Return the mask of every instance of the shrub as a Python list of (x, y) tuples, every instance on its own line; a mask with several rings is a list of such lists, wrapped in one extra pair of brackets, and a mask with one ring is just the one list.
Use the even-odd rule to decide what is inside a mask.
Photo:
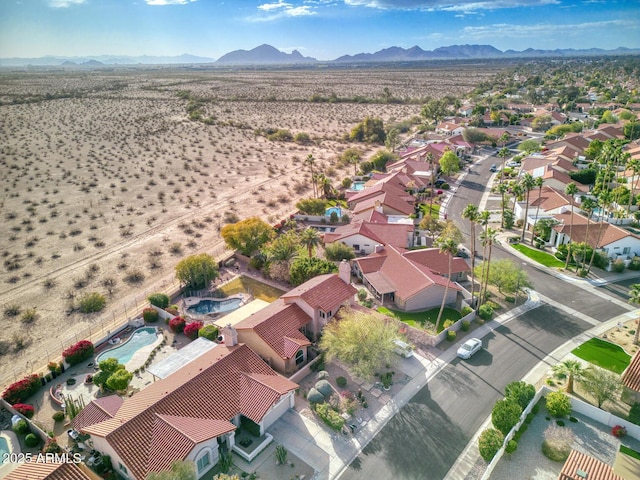
[(490, 427), (482, 432), (478, 440), (478, 445), (479, 451), (482, 457), (486, 462), (490, 462), (501, 447), (504, 441), (504, 435), (499, 431)]
[(163, 309), (168, 308), (170, 300), (169, 296), (163, 293), (154, 293), (147, 298), (150, 304)]
[(505, 388), (505, 397), (514, 399), (521, 407), (523, 411), (535, 396), (535, 388), (534, 386), (523, 381), (516, 381), (508, 384)]
[(52, 419), (56, 422), (58, 422), (64, 420), (65, 416), (65, 413), (62, 411), (57, 411), (52, 415)]
[(562, 420), (556, 420), (556, 424), (561, 427), (564, 427), (565, 426), (565, 422)]
[(478, 314), (483, 320), (490, 320), (493, 314), (493, 308), (489, 305), (485, 304), (479, 307)]
[(197, 339), (199, 330), (203, 327), (203, 322), (201, 321), (195, 321), (190, 323), (189, 323), (184, 326), (183, 333), (190, 339)]
[(81, 340), (74, 345), (66, 349), (61, 353), (66, 362), (71, 365), (75, 365), (89, 358), (93, 355), (95, 350), (93, 345), (90, 341), (86, 340)]
[(172, 318), (169, 322), (169, 326), (171, 330), (175, 333), (182, 333), (185, 327), (186, 322), (184, 318), (179, 316)]
[(618, 273), (624, 272), (625, 266), (624, 260), (620, 259), (616, 259), (611, 265), (611, 271)]
[(450, 189), (450, 185), (447, 183), (443, 183), (440, 188), (443, 190), (448, 190)]
[(280, 465), (287, 463), (287, 459), (288, 453), (286, 449), (283, 445), (277, 445), (275, 451), (276, 460)]
[(14, 404), (13, 407), (16, 411), (24, 416), (29, 419), (33, 418), (34, 414), (35, 414), (35, 410), (33, 406), (29, 404), (17, 403), (19, 404)]
[(219, 329), (214, 325), (205, 325), (198, 331), (198, 335), (199, 337), (203, 337), (209, 340), (214, 341), (216, 340), (219, 335)]
[(329, 375), (327, 371), (323, 370), (321, 371), (319, 371), (316, 375), (316, 380), (320, 380), (329, 378)]
[(514, 440), (510, 440), (507, 444), (505, 449), (506, 453), (512, 453), (516, 451), (518, 444), (518, 442)]
[(627, 431), (625, 427), (620, 425), (615, 425), (612, 429), (611, 431), (612, 435), (619, 438), (624, 437), (627, 433)]
[(146, 323), (152, 323), (156, 322), (159, 318), (159, 313), (153, 308), (144, 308), (143, 311), (143, 318)]
[(336, 378), (336, 383), (340, 388), (344, 388), (347, 384), (347, 381), (345, 377), (341, 376), (340, 376)]
[(97, 292), (94, 292), (83, 295), (79, 300), (78, 305), (80, 312), (85, 313), (89, 313), (98, 312), (104, 309), (106, 304), (106, 300), (104, 296)]
[(578, 419), (575, 417), (571, 416), (569, 420), (570, 420), (570, 422), (574, 423), (578, 423)]
[(464, 306), (461, 310), (461, 316), (463, 317), (467, 315), (473, 311), (473, 309), (469, 306)]
[(57, 442), (55, 438), (50, 438), (47, 442), (43, 448), (42, 453), (58, 453), (58, 454), (62, 453), (62, 449), (58, 443)]
[(330, 397), (334, 392), (334, 391), (330, 383), (326, 380), (320, 380), (315, 384), (315, 388), (325, 397)]
[[(353, 248), (340, 242), (334, 242), (325, 246), (325, 256), (328, 260), (335, 261), (350, 260), (355, 258), (355, 252)], [(331, 212), (333, 216), (336, 212)], [(358, 298), (360, 299), (360, 294), (358, 294)], [(337, 220), (337, 214), (336, 216), (336, 222)], [(336, 223), (332, 221), (331, 223)]]
[(493, 426), (504, 434), (506, 435), (518, 422), (523, 409), (516, 400), (509, 398), (505, 398), (505, 399), (497, 401), (493, 408), (491, 417)]
[(446, 329), (450, 327), (455, 324), (455, 321), (454, 321), (450, 319), (446, 319), (443, 324), (443, 329)]
[(323, 421), (327, 425), (334, 430), (339, 431), (343, 428), (345, 422), (344, 418), (327, 403), (320, 403), (316, 405), (315, 410), (318, 415)]
[(15, 423), (13, 427), (13, 431), (19, 434), (24, 434), (28, 432), (29, 431), (29, 427), (27, 421), (23, 419), (21, 419)]
[(10, 385), (2, 394), (2, 398), (11, 404), (15, 404), (20, 403), (39, 390), (42, 384), (39, 375), (32, 374)]
[(457, 332), (452, 330), (448, 330), (450, 331), (447, 331), (447, 340), (452, 342), (456, 340), (457, 334)]
[(572, 409), (569, 397), (563, 392), (555, 391), (548, 394), (546, 398), (546, 407), (550, 414), (554, 417), (558, 418), (566, 416), (570, 414)]
[(571, 429), (551, 425), (545, 430), (544, 435), (545, 439), (542, 445), (542, 451), (544, 455), (552, 461), (563, 462), (567, 459), (571, 451), (571, 447), (573, 442), (573, 433)]
[(358, 290), (357, 297), (360, 302), (366, 301), (365, 300), (367, 299), (368, 295), (368, 293), (366, 289), (365, 288), (361, 288)]
[(638, 425), (640, 425), (640, 402), (636, 402), (631, 406), (627, 420), (632, 423)]
[(461, 329), (464, 333), (465, 332), (469, 331), (470, 327), (470, 322), (467, 320), (463, 320), (461, 323)]
[(36, 447), (40, 442), (37, 436), (32, 433), (30, 433), (25, 436), (25, 445), (30, 448)]
[(323, 395), (315, 388), (311, 388), (307, 396), (307, 400), (312, 404), (316, 403), (320, 403), (324, 402), (325, 399)]

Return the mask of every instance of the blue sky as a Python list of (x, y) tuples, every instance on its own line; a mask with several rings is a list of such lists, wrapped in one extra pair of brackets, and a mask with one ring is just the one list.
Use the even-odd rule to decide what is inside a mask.
[(535, 48), (614, 48), (621, 46), (640, 49), (640, 0), (282, 0), (0, 0), (0, 57), (83, 56), (107, 54), (120, 55), (177, 55), (185, 53), (216, 58), (234, 49), (250, 49), (266, 42), (283, 51), (299, 50), (303, 55), (323, 60), (333, 59), (341, 55), (375, 51), (391, 46), (411, 47), (416, 44), (426, 50), (454, 44), (490, 44), (501, 50)]

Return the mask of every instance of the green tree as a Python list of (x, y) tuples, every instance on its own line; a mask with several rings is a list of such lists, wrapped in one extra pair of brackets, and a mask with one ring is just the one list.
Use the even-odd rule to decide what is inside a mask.
[[(629, 303), (633, 304), (640, 305), (640, 283), (630, 285), (629, 296)], [(639, 341), (640, 327), (640, 319), (636, 320), (636, 325), (633, 343), (637, 345)]]
[(313, 249), (321, 243), (321, 238), (318, 232), (315, 228), (309, 227), (300, 233), (299, 240), (302, 245), (307, 248), (308, 253), (308, 257), (311, 258), (313, 254)]
[(546, 399), (546, 407), (550, 415), (557, 418), (564, 417), (570, 414), (572, 410), (571, 403), (569, 397), (565, 393), (558, 391), (554, 391), (547, 394)]
[(460, 161), (456, 154), (452, 150), (447, 150), (442, 156), (439, 161), (440, 169), (447, 177), (459, 171), (460, 167)]
[(505, 211), (507, 204), (506, 198), (505, 197), (509, 190), (509, 186), (505, 183), (500, 183), (496, 188), (497, 193), (501, 194), (501, 207), (502, 211), (501, 220), (501, 228), (505, 228)]
[(491, 462), (496, 453), (500, 450), (504, 442), (504, 435), (498, 430), (490, 428), (482, 432), (478, 439), (478, 444), (479, 452), (484, 460), (487, 462)]
[(104, 309), (106, 304), (106, 300), (104, 296), (97, 292), (94, 292), (85, 294), (79, 299), (78, 304), (80, 312), (85, 313), (89, 313), (98, 312)]
[(566, 378), (567, 380), (566, 393), (573, 393), (574, 389), (574, 381), (578, 381), (582, 380), (585, 370), (580, 361), (569, 359), (553, 366), (552, 369), (555, 376), (562, 379)]
[(391, 128), (387, 133), (386, 137), (385, 146), (393, 153), (399, 141), (399, 133), (398, 129), (394, 128)]
[(574, 212), (574, 206), (575, 196), (578, 191), (576, 184), (572, 182), (565, 187), (565, 193), (570, 197), (571, 215), (570, 219), (569, 238), (567, 256), (565, 264), (565, 269), (569, 268), (568, 267), (571, 255), (571, 245), (574, 239), (572, 238), (573, 234)]
[(420, 230), (423, 230), (429, 234), (433, 240), (441, 233), (444, 228), (444, 223), (434, 216), (426, 214), (423, 218), (418, 226)]
[(421, 116), (425, 118), (425, 120), (433, 120), (433, 123), (437, 125), (443, 119), (447, 112), (447, 106), (445, 102), (439, 99), (432, 99), (427, 102), (421, 109)]
[(640, 138), (640, 122), (634, 121), (624, 124), (623, 131), (626, 139), (632, 141)]
[(476, 246), (476, 227), (479, 217), (478, 207), (473, 204), (468, 204), (464, 209), (462, 213), (462, 218), (469, 220), (470, 230), (471, 260), (471, 305), (475, 305), (475, 262), (476, 254), (475, 256)]
[(311, 215), (320, 216), (324, 215), (327, 205), (327, 201), (324, 199), (312, 198), (310, 199), (302, 199), (296, 204), (296, 208), (303, 214)]
[(328, 359), (337, 358), (350, 365), (353, 373), (362, 378), (371, 378), (375, 372), (386, 364), (394, 362), (395, 341), (399, 335), (397, 324), (391, 321), (386, 321), (381, 314), (348, 310), (342, 312), (340, 321), (334, 319), (324, 327), (322, 337), (320, 341), (320, 348), (325, 352)]
[(159, 472), (152, 472), (147, 475), (146, 480), (196, 480), (196, 468), (193, 461), (185, 460), (183, 461), (175, 461), (171, 463), (170, 470)]
[(585, 156), (588, 159), (593, 160), (599, 157), (604, 144), (603, 140), (597, 139), (593, 139), (589, 144), (587, 148), (584, 150)]
[(318, 275), (338, 272), (337, 271), (337, 266), (332, 262), (315, 257), (297, 257), (292, 263), (289, 271), (290, 275), (290, 280), (293, 285), (299, 285)]
[(622, 384), (619, 376), (615, 373), (595, 366), (591, 366), (583, 374), (580, 384), (584, 390), (596, 400), (596, 406), (600, 409), (604, 402), (608, 401), (612, 401), (618, 396), (622, 389)]
[(535, 387), (531, 384), (521, 381), (516, 381), (508, 384), (505, 389), (505, 397), (516, 401), (520, 406), (523, 411), (535, 396)]
[(114, 391), (125, 391), (133, 377), (133, 374), (124, 369), (119, 369), (110, 375), (106, 382), (106, 386), (110, 389)]
[(522, 413), (522, 408), (516, 400), (511, 398), (505, 398), (505, 399), (497, 401), (492, 410), (492, 423), (494, 427), (505, 435), (517, 424)]
[(518, 149), (528, 155), (535, 152), (539, 152), (541, 149), (540, 143), (533, 139), (528, 139), (523, 141), (519, 144)]
[(508, 148), (505, 147), (501, 148), (497, 154), (497, 156), (502, 159), (502, 164), (500, 174), (500, 182), (502, 185), (503, 181), (503, 173), (504, 171), (506, 158), (510, 156), (510, 151)]
[(618, 119), (617, 118), (610, 110), (606, 110), (602, 115), (600, 119), (601, 124), (602, 123), (613, 124), (617, 123)]
[(534, 181), (534, 186), (538, 188), (538, 199), (536, 211), (536, 215), (534, 221), (532, 232), (531, 241), (531, 245), (533, 245), (535, 235), (536, 227), (538, 221), (540, 206), (542, 202), (542, 188), (544, 184), (544, 177), (536, 177)]
[(530, 191), (534, 188), (535, 184), (535, 180), (533, 176), (529, 173), (525, 173), (520, 182), (520, 186), (521, 185), (526, 195), (525, 213), (523, 221), (523, 225), (521, 237), (521, 241), (524, 242), (525, 240), (525, 235), (527, 224)]
[(359, 149), (353, 148), (349, 148), (344, 151), (340, 157), (341, 161), (347, 164), (353, 165), (354, 169), (354, 175), (357, 175), (357, 170), (360, 163), (362, 154)]
[(373, 167), (373, 170), (381, 171), (385, 171), (386, 165), (390, 162), (397, 160), (397, 155), (387, 151), (383, 150), (379, 150), (371, 157), (368, 163), (371, 163)]
[(530, 288), (532, 285), (526, 273), (517, 263), (510, 259), (497, 259), (487, 266), (488, 270), (488, 283), (497, 287), (500, 292), (515, 293), (517, 294), (516, 290), (521, 290), (525, 288)]
[(325, 255), (328, 260), (333, 261), (351, 260), (356, 257), (353, 248), (341, 242), (334, 242), (325, 246)]
[(275, 233), (271, 226), (257, 217), (252, 217), (236, 223), (225, 225), (220, 232), (228, 248), (237, 249), (245, 256), (250, 256), (264, 246), (274, 237)]
[(163, 309), (169, 307), (170, 298), (167, 294), (161, 293), (155, 293), (150, 295), (147, 299), (151, 305), (153, 305)]
[(552, 116), (544, 114), (546, 115), (542, 115), (535, 117), (531, 123), (532, 129), (536, 131), (547, 131), (552, 125)]
[(487, 292), (489, 280), (489, 275), (491, 264), (492, 246), (495, 242), (497, 235), (497, 231), (489, 227), (481, 234), (480, 239), (482, 244), (486, 249), (488, 253), (486, 257), (487, 261), (482, 263), (483, 267), (484, 278), (483, 287), (481, 285), (481, 303), (483, 303), (487, 295)]
[(208, 254), (203, 253), (187, 257), (181, 260), (175, 267), (176, 277), (185, 288), (198, 289), (206, 288), (212, 280), (218, 276), (218, 266), (215, 260)]
[(452, 259), (458, 249), (459, 242), (457, 242), (450, 236), (443, 236), (435, 243), (441, 253), (448, 255), (448, 275), (444, 293), (437, 319), (436, 321), (435, 328), (437, 334), (446, 302), (451, 281)]
[(349, 140), (370, 143), (384, 144), (386, 137), (383, 121), (378, 118), (367, 117), (364, 120), (353, 128), (349, 136)]

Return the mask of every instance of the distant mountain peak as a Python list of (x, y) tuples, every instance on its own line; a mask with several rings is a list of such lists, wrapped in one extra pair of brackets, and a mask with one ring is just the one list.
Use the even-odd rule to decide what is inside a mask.
[(282, 64), (305, 63), (317, 62), (317, 60), (313, 58), (303, 56), (296, 50), (289, 54), (283, 52), (268, 44), (263, 44), (250, 50), (236, 50), (228, 53), (219, 58), (216, 63), (221, 64), (233, 64), (237, 65), (244, 64)]

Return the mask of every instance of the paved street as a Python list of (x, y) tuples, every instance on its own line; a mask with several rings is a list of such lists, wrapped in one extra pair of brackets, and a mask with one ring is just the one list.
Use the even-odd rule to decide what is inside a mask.
[(440, 479), (444, 477), (476, 431), (486, 419), (494, 402), (501, 397), (507, 383), (522, 377), (548, 354), (574, 336), (591, 327), (588, 323), (573, 318), (546, 305), (542, 305), (499, 327), (483, 339), (485, 349), (468, 361), (456, 359), (422, 389), (393, 417), (343, 475), (341, 479)]

